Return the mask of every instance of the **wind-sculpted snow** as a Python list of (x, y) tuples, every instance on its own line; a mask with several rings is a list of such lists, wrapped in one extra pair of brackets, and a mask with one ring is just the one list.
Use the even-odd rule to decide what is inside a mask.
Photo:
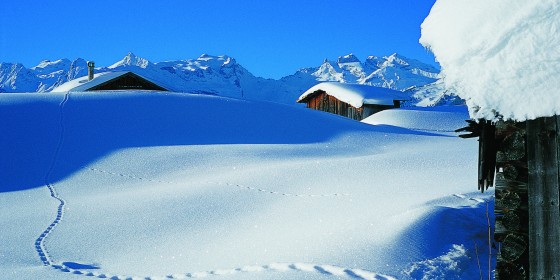
[[(230, 187), (235, 187), (248, 190), (260, 192), (266, 194), (280, 195), (284, 196), (307, 197), (328, 197), (345, 196), (350, 195), (345, 193), (321, 194), (300, 194), (286, 193), (277, 191), (269, 190), (261, 188), (226, 182), (220, 182), (208, 181), (207, 184), (211, 184), (222, 185)], [(123, 177), (128, 177), (128, 178), (156, 183), (171, 184), (175, 183), (168, 181), (154, 180), (133, 175), (126, 174), (104, 170), (96, 168), (90, 168), (89, 170), (106, 174)]]
[[(56, 181), (68, 176), (83, 166), (109, 153), (122, 148), (170, 145), (251, 144), (289, 144), (322, 142), (346, 133), (359, 132), (375, 132), (377, 128), (355, 122), (350, 122), (343, 118), (325, 113), (313, 112), (307, 109), (270, 103), (259, 103), (213, 96), (158, 92), (102, 92), (98, 93), (72, 93), (72, 105), (66, 109), (67, 140), (90, 148), (78, 152), (78, 147), (62, 150), (62, 156), (72, 156), (72, 161), (62, 162), (51, 178)], [(7, 174), (18, 174), (19, 170), (30, 170), (30, 174), (21, 178), (14, 176), (0, 176), (0, 190), (7, 191), (37, 187), (45, 184), (40, 176), (34, 176), (34, 172), (41, 173), (52, 152), (50, 148), (57, 140), (56, 132), (59, 127), (50, 116), (57, 114), (57, 105), (65, 94), (53, 93), (48, 95), (40, 94), (7, 94), (0, 97), (0, 104), (4, 103), (0, 118), (6, 129), (0, 144), (4, 157), (0, 158), (1, 171)], [(422, 133), (395, 128), (392, 132), (418, 134)], [(208, 122), (219, 122), (218, 126), (208, 126)], [(29, 145), (15, 145), (12, 139)]]
[[(487, 229), (485, 211), (489, 194), (469, 193), (475, 190), (471, 181), (476, 171), (476, 141), (421, 131), (410, 122), (408, 127), (368, 125), (322, 112), (271, 103), (239, 100), (214, 96), (142, 91), (56, 94), (0, 94), (0, 125), (5, 137), (0, 139), (0, 173), (0, 202), (6, 210), (0, 213), (2, 246), (0, 250), (0, 275), (8, 279), (182, 279), (205, 277), (219, 279), (402, 279), (431, 276), (476, 278), (479, 272), (473, 254), (475, 244), (484, 244)], [(478, 253), (488, 254), (489, 249), (479, 245)], [(458, 272), (451, 269), (455, 264), (463, 270)], [(454, 243), (462, 249), (451, 252)]]
[[(69, 100), (70, 93), (67, 93), (59, 105), (59, 131), (58, 140), (50, 166), (45, 176), (45, 184), (49, 191), (52, 198), (56, 199), (59, 203), (55, 220), (42, 232), (35, 242), (35, 248), (43, 264), (64, 272), (92, 277), (116, 279), (133, 279), (137, 277), (131, 276), (113, 275), (90, 270), (96, 270), (100, 268), (93, 265), (82, 264), (71, 262), (65, 262), (62, 264), (56, 264), (46, 247), (45, 242), (49, 235), (62, 221), (66, 204), (66, 202), (58, 193), (55, 187), (51, 182), (51, 175), (56, 166), (60, 156), (64, 141), (66, 136), (65, 132), (66, 128), (65, 119), (66, 114), (65, 107)], [(241, 272), (255, 272), (266, 270), (283, 271), (287, 271), (291, 270), (339, 276), (344, 276), (359, 279), (374, 279), (389, 280), (394, 278), (382, 275), (361, 269), (354, 269), (339, 267), (331, 265), (322, 265), (302, 263), (272, 263), (272, 264), (260, 266), (247, 266), (231, 269), (202, 272), (192, 272), (181, 274), (169, 274), (164, 278), (173, 279), (198, 278), (213, 275), (222, 275), (233, 274)], [(258, 188), (246, 187), (241, 185), (226, 183), (229, 186), (233, 185), (237, 187), (272, 194), (277, 194), (287, 196), (327, 197), (332, 196), (339, 196), (339, 194), (317, 195), (307, 195), (283, 193), (272, 191), (268, 191)], [(90, 170), (122, 177), (126, 177), (138, 180), (145, 180), (152, 183), (163, 183), (172, 184), (174, 183), (158, 180), (153, 180), (135, 176), (101, 170), (96, 168), (90, 168)], [(139, 277), (145, 279), (157, 279), (164, 277), (152, 276)]]
[(449, 133), (454, 134), (454, 131), (465, 126), (465, 120), (469, 119), (469, 115), (466, 106), (439, 106), (435, 107), (422, 108), (416, 107), (381, 111), (363, 120), (361, 122), (377, 125), (390, 125), (407, 128), (420, 131), (427, 131), (437, 133)]

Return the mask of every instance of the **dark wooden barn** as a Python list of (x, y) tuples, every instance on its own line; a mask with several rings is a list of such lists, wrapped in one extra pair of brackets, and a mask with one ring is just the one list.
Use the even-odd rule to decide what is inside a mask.
[(134, 73), (130, 72), (123, 73), (124, 74), (94, 86), (85, 91), (106, 90), (148, 90), (167, 91), (166, 89)]
[(54, 89), (53, 92), (74, 92), (97, 91), (128, 90), (142, 90), (165, 91), (169, 90), (157, 83), (130, 71), (121, 71), (119, 72), (105, 72), (76, 79), (68, 82)]
[(371, 115), (383, 110), (395, 108), (400, 108), (402, 99), (404, 100), (402, 92), (389, 89), (364, 85), (335, 83), (331, 82), (326, 82), (317, 85), (304, 92), (296, 102), (306, 103), (307, 108), (323, 111), (339, 115), (360, 121)]

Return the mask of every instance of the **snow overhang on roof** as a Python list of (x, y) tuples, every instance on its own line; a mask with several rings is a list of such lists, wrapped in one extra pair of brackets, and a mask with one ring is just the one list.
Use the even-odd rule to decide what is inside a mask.
[(309, 97), (318, 91), (323, 91), (339, 100), (349, 104), (356, 108), (361, 108), (364, 104), (387, 105), (394, 105), (394, 100), (405, 100), (407, 99), (402, 92), (386, 88), (376, 87), (367, 85), (351, 84), (347, 84), (332, 82), (324, 82), (310, 88), (306, 91), (298, 98), (297, 102), (301, 103), (306, 101), (308, 97)]
[(149, 79), (137, 74), (130, 71), (117, 71), (113, 72), (105, 72), (99, 73), (94, 75), (94, 78), (90, 81), (87, 75), (67, 82), (53, 89), (52, 92), (80, 92), (87, 91), (95, 87), (103, 84), (113, 80), (126, 74), (131, 73), (144, 79), (163, 88), (165, 88), (154, 82)]
[(420, 42), (434, 53), (436, 59), (440, 64), (446, 88), (455, 92), (466, 101), (472, 118), (478, 119), (497, 120), (501, 118), (522, 121), (560, 114), (560, 24), (560, 6), (558, 0), (545, 0), (533, 1), (519, 0), (497, 1), (475, 0), (437, 0), (421, 27), (422, 31)]

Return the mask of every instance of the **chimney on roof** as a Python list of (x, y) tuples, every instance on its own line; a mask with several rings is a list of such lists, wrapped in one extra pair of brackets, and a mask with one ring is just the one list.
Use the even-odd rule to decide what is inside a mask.
[(94, 61), (89, 61), (87, 62), (88, 70), (88, 81), (91, 81), (94, 77)]

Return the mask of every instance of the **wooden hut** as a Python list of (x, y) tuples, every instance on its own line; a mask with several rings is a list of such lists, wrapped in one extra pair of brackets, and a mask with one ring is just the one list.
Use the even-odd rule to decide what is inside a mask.
[(73, 92), (96, 91), (125, 90), (144, 90), (167, 91), (169, 90), (153, 81), (138, 74), (128, 71), (119, 71), (115, 72), (106, 72), (100, 73), (90, 76), (86, 76), (72, 80), (59, 86), (52, 91), (54, 92)]
[(405, 100), (403, 93), (395, 90), (365, 85), (351, 84), (346, 84), (331, 82), (324, 82), (314, 86), (302, 94), (297, 101), (299, 103), (306, 103), (307, 107), (313, 109), (328, 112), (350, 118), (359, 121), (373, 114), (386, 109), (399, 108), (401, 105), (401, 101)]

